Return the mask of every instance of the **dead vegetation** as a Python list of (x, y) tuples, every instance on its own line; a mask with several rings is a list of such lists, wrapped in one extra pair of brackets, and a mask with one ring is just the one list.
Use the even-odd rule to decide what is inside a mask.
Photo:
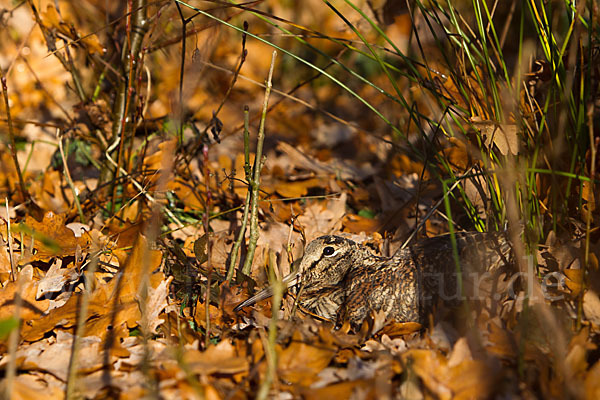
[[(3, 99), (0, 108), (0, 364), (5, 398), (443, 398), (600, 398), (600, 355), (598, 348), (600, 297), (597, 171), (599, 55), (598, 2), (461, 2), (307, 2), (261, 1), (240, 3), (209, 1), (7, 1), (0, 1)], [(236, 314), (232, 308), (261, 288), (280, 281), (301, 257), (304, 244), (322, 234), (343, 233), (388, 256), (407, 241), (462, 230), (497, 231), (509, 227), (516, 263), (489, 293), (465, 300), (461, 306), (437, 310), (427, 326), (383, 320), (375, 314), (359, 333), (297, 310), (293, 294), (277, 296)]]

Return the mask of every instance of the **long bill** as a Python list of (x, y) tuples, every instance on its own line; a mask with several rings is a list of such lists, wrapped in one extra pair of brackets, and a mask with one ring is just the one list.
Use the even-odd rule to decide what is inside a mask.
[[(273, 286), (269, 286), (248, 299), (239, 304), (235, 307), (233, 311), (236, 312), (240, 311), (242, 308), (253, 305), (265, 299), (269, 298), (273, 296)], [(290, 274), (283, 278), (282, 282), (284, 283), (286, 290), (291, 287), (297, 284), (300, 280), (301, 275), (297, 272)]]

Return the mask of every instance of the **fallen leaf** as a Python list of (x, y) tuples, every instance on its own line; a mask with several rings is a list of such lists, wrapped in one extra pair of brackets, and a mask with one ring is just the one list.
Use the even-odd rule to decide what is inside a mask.
[(158, 250), (151, 250), (145, 237), (140, 234), (135, 243), (133, 249), (130, 253), (121, 251), (115, 253), (122, 267), (121, 272), (121, 276), (116, 279), (111, 280), (114, 293), (118, 296), (119, 302), (124, 303), (132, 301), (138, 294), (142, 286), (141, 284), (144, 279), (148, 279), (152, 288), (157, 288), (161, 282), (165, 280), (164, 274), (157, 270), (162, 260), (162, 252)]
[(316, 346), (301, 342), (299, 335), (294, 334), (294, 338), (291, 344), (278, 355), (278, 370), (281, 377), (285, 380), (293, 384), (298, 384), (304, 386), (308, 386), (313, 382), (317, 380), (317, 374), (329, 364), (335, 354), (334, 350), (323, 346)]
[(25, 400), (38, 399), (42, 398), (46, 400), (60, 400), (64, 399), (64, 388), (58, 386), (50, 385), (38, 376), (30, 374), (21, 374), (14, 379), (12, 388), (11, 399), (14, 400)]
[[(30, 246), (32, 237), (34, 240), (33, 248), (37, 251), (26, 261), (29, 262), (39, 260), (46, 261), (55, 256), (67, 256), (76, 254), (77, 248), (84, 250), (88, 249), (91, 242), (87, 233), (77, 238), (72, 230), (65, 226), (66, 216), (49, 211), (44, 216), (41, 222), (28, 215), (25, 219), (24, 223), (20, 224), (14, 228), (15, 231), (23, 233), (25, 237), (24, 246)], [(25, 262), (24, 258), (19, 263)]]
[(206, 351), (202, 352), (195, 350), (186, 350), (183, 357), (183, 362), (189, 369), (190, 372), (204, 376), (215, 374), (236, 374), (248, 371), (248, 363), (246, 359), (236, 355), (235, 347), (227, 340), (223, 340), (215, 346), (210, 346)]
[[(63, 331), (59, 330), (56, 333), (56, 338), (50, 338), (25, 346), (19, 348), (16, 354), (20, 370), (32, 370), (49, 372), (64, 382), (67, 380), (68, 371), (73, 343), (73, 335)], [(94, 337), (88, 337), (81, 339), (80, 344), (78, 362), (78, 370), (82, 372), (95, 370), (102, 367), (104, 360), (104, 355), (100, 338)], [(0, 365), (4, 365), (6, 358), (0, 361)]]
[(329, 200), (326, 202), (314, 202), (305, 208), (304, 214), (298, 217), (297, 220), (304, 229), (306, 238), (309, 241), (323, 234), (329, 234), (334, 231), (339, 229), (343, 217), (346, 211), (346, 205), (347, 195), (344, 191), (339, 198)]
[(583, 280), (584, 274), (582, 269), (565, 269), (563, 272), (566, 277), (565, 282), (566, 286), (570, 289), (572, 297), (577, 297), (583, 288)]
[(292, 181), (282, 181), (277, 183), (274, 188), (276, 192), (280, 195), (285, 198), (298, 198), (306, 195), (309, 189), (313, 187), (321, 187), (323, 184), (323, 180), (314, 178), (312, 179)]
[(358, 215), (352, 214), (344, 216), (342, 223), (344, 231), (358, 234), (363, 232), (368, 234), (376, 231), (380, 228), (381, 224), (376, 218), (369, 218)]
[(590, 289), (584, 293), (583, 300), (583, 309), (586, 319), (599, 326), (600, 326), (600, 299), (597, 293)]
[(37, 287), (37, 283), (33, 279), (33, 269), (31, 265), (26, 265), (19, 273), (19, 281), (10, 281), (4, 287), (0, 288), (0, 320), (14, 316), (15, 309), (16, 293), (18, 291), (22, 300), (22, 304), (20, 310), (20, 318), (26, 321), (30, 321), (41, 318), (49, 305), (49, 301), (44, 299), (40, 300), (36, 299)]
[(585, 378), (584, 386), (585, 390), (585, 397), (587, 400), (591, 400), (600, 398), (600, 361), (597, 361), (590, 369), (587, 374)]
[(142, 331), (148, 334), (156, 334), (156, 328), (164, 322), (164, 320), (159, 318), (159, 316), (168, 304), (168, 300), (167, 296), (169, 292), (170, 285), (173, 277), (170, 277), (165, 280), (161, 281), (157, 288), (148, 287), (148, 292), (145, 299), (139, 294), (136, 298), (140, 304), (145, 300), (145, 304), (142, 308), (143, 311), (141, 320), (137, 322), (142, 329)]
[(481, 133), (484, 139), (485, 144), (488, 148), (493, 142), (503, 155), (514, 155), (518, 154), (519, 150), (518, 128), (516, 124), (497, 124), (489, 120), (484, 120), (478, 117), (473, 117), (471, 121)]
[(383, 328), (379, 333), (381, 336), (385, 335), (391, 338), (394, 338), (408, 334), (419, 332), (424, 327), (420, 324), (415, 322), (407, 322), (403, 323), (392, 323), (386, 324)]
[(61, 268), (62, 264), (62, 260), (56, 260), (51, 266), (42, 279), (41, 278), (37, 285), (36, 299), (40, 299), (43, 296), (47, 296), (62, 291), (66, 285), (71, 284), (79, 280), (80, 275), (75, 268)]

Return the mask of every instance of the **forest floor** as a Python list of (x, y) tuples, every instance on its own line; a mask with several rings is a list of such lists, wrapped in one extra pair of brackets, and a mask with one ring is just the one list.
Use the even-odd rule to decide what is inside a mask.
[[(386, 2), (256, 1), (234, 6), (232, 2), (128, 1), (1, 1), (0, 55), (3, 89), (0, 113), (0, 359), (3, 399), (67, 399), (410, 398), (600, 398), (600, 274), (600, 242), (597, 182), (599, 51), (598, 4), (591, 1), (572, 9), (559, 2), (515, 1), (495, 4), (430, 2)], [(309, 241), (326, 234), (342, 234), (388, 257), (404, 244), (453, 231), (502, 231), (508, 226), (514, 251), (512, 270), (501, 276), (494, 294), (482, 294), (431, 314), (428, 326), (373, 318), (357, 332), (297, 309), (291, 292), (277, 308), (269, 299), (234, 313), (237, 304), (292, 272)]]

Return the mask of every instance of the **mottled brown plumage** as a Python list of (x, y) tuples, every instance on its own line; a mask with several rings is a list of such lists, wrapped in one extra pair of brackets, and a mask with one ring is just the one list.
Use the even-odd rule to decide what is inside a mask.
[[(339, 323), (348, 320), (356, 330), (371, 313), (383, 313), (388, 321), (423, 323), (437, 301), (456, 303), (465, 292), (459, 289), (451, 235), (444, 235), (422, 240), (397, 252), (390, 258), (376, 256), (365, 246), (340, 236), (322, 236), (309, 243), (305, 250), (305, 254), (297, 271), (287, 276), (284, 281), (288, 287), (299, 284), (301, 288), (298, 302), (301, 308), (326, 319), (335, 320)], [(463, 288), (468, 289), (469, 276), (478, 282), (482, 275), (508, 262), (510, 257), (510, 247), (504, 233), (488, 233), (466, 232), (455, 234), (458, 259), (462, 274)], [(237, 311), (272, 295), (272, 289), (268, 288), (237, 306)]]

